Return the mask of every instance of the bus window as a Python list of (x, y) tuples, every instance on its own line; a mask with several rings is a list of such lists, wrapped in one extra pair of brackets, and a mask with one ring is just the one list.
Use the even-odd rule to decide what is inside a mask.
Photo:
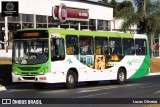
[(81, 55), (93, 55), (94, 51), (93, 42), (93, 37), (81, 36), (79, 38), (80, 52)]
[(95, 37), (95, 51), (97, 55), (104, 55), (109, 54), (108, 43), (108, 38), (102, 37)]
[(68, 55), (77, 55), (78, 53), (78, 37), (74, 35), (70, 36), (72, 35), (67, 35), (66, 38), (66, 51)]
[(126, 55), (134, 55), (135, 53), (134, 43), (134, 39), (127, 38), (123, 38), (125, 39), (122, 39), (123, 47), (123, 54)]
[(136, 54), (139, 55), (146, 55), (147, 53), (146, 44), (146, 40), (144, 39), (135, 39), (135, 44)]
[(121, 55), (122, 53), (122, 49), (121, 38), (109, 38), (109, 44), (110, 50), (110, 54), (116, 54)]
[(51, 59), (52, 61), (59, 60), (63, 60), (65, 57), (64, 44), (64, 40), (61, 38), (53, 38), (51, 42)]

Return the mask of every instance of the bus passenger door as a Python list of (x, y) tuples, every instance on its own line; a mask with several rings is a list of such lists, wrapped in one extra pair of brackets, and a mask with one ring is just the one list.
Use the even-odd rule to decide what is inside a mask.
[(62, 38), (52, 38), (51, 41), (51, 60), (54, 61), (60, 60), (64, 60), (65, 56), (64, 43), (64, 39)]

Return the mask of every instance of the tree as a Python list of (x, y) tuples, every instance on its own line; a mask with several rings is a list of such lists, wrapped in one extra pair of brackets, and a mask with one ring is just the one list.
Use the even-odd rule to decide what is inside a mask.
[[(136, 12), (128, 12), (128, 15), (125, 17), (126, 19), (123, 24), (122, 27), (124, 31), (128, 30), (131, 25), (137, 24), (138, 26), (138, 33), (142, 33), (140, 34), (147, 33), (148, 35), (150, 34), (157, 31), (160, 28), (158, 27), (160, 22), (159, 23), (160, 13), (160, 2), (157, 0), (133, 0), (134, 5), (136, 10), (134, 11)], [(128, 11), (124, 12), (127, 13), (127, 12)]]
[(108, 0), (102, 0), (103, 3), (108, 3)]
[[(138, 26), (138, 30), (137, 32), (142, 34), (146, 33), (148, 36), (148, 37), (151, 41), (151, 46), (153, 43), (153, 38), (155, 34), (155, 33), (159, 33), (160, 27), (160, 1), (158, 0), (132, 0), (135, 7), (135, 12), (129, 14), (125, 19), (124, 23), (122, 25), (123, 30), (125, 31), (129, 29), (131, 25), (137, 24)], [(127, 14), (127, 11), (126, 12)]]
[(134, 8), (131, 1), (125, 1), (121, 3), (119, 3), (115, 0), (113, 0), (109, 3), (112, 3), (110, 4), (114, 6), (114, 11), (113, 16), (116, 18), (127, 18), (125, 17), (129, 15), (129, 14), (134, 12)]
[(113, 9), (113, 16), (115, 17), (119, 16), (117, 15), (118, 13), (118, 4), (116, 0), (111, 0), (110, 4), (114, 6)]

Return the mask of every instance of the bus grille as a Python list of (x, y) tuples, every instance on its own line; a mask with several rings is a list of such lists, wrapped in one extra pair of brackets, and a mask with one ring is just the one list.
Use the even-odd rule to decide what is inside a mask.
[(35, 77), (23, 77), (24, 80), (35, 80)]
[(36, 71), (41, 68), (39, 67), (19, 67), (17, 68), (23, 71)]

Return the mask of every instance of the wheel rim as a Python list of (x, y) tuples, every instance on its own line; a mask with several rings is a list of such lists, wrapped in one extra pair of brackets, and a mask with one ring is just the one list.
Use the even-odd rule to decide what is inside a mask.
[(119, 76), (119, 80), (122, 81), (124, 81), (124, 77), (125, 79), (124, 74), (123, 72), (120, 72)]
[(69, 75), (68, 78), (68, 83), (73, 84), (74, 82), (74, 76), (73, 75)]

